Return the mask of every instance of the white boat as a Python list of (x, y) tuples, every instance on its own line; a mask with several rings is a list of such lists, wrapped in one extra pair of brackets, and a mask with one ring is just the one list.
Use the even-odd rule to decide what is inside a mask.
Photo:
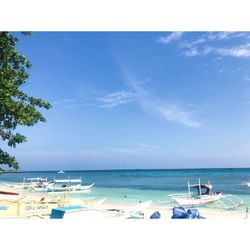
[(144, 214), (145, 210), (149, 207), (152, 201), (147, 201), (137, 205), (117, 211), (118, 210), (111, 210), (113, 211), (103, 209), (89, 208), (84, 207), (80, 206), (72, 206), (60, 208), (53, 209), (50, 218), (53, 219), (69, 219), (86, 220), (107, 219), (109, 218), (114, 219), (129, 219), (136, 218), (136, 219), (140, 218), (140, 219), (144, 218)]
[[(188, 183), (188, 193), (184, 194), (173, 194), (169, 195), (173, 201), (179, 204), (180, 206), (185, 207), (192, 207), (203, 206), (207, 204), (213, 203), (217, 202), (216, 203), (220, 208), (225, 209), (232, 209), (241, 205), (245, 202), (239, 197), (235, 195), (229, 194), (222, 194), (222, 192), (217, 192), (213, 193), (211, 192), (212, 186), (210, 182), (208, 180), (208, 184), (200, 184), (200, 178), (198, 184), (196, 184), (190, 185), (189, 181)], [(196, 189), (197, 193), (195, 193), (191, 192), (191, 188)]]
[(48, 181), (47, 178), (35, 177), (37, 178), (25, 178), (24, 176), (22, 183), (13, 184), (9, 184), (10, 187), (13, 187), (17, 189), (35, 189), (44, 188), (48, 185)]
[[(186, 194), (175, 194), (169, 195), (172, 199), (173, 201), (177, 202), (180, 206), (189, 207), (200, 206), (217, 201), (222, 197), (222, 193), (220, 192), (213, 193), (211, 192), (212, 186), (210, 182), (207, 183), (209, 184), (201, 184), (199, 178), (199, 183), (197, 184), (190, 185), (189, 181), (188, 184), (188, 193)], [(191, 192), (191, 188), (192, 188), (196, 189), (197, 193), (195, 193), (195, 194)]]
[(47, 186), (46, 187), (45, 191), (55, 193), (61, 193), (66, 192), (73, 193), (86, 192), (91, 190), (95, 183), (93, 183), (89, 185), (82, 185), (82, 180), (80, 179), (56, 179), (53, 181), (49, 182)]
[(41, 199), (40, 201), (30, 200), (20, 199), (22, 200), (10, 201), (11, 200), (0, 201), (0, 218), (4, 218), (21, 217), (21, 218), (38, 215), (42, 216), (49, 215), (50, 215), (52, 209), (60, 206), (64, 205), (58, 201), (45, 201)]
[(241, 183), (241, 185), (242, 185), (250, 187), (250, 182), (245, 182)]
[(97, 198), (89, 199), (85, 199), (69, 198), (66, 194), (63, 198), (48, 195), (40, 194), (36, 192), (34, 193), (30, 192), (30, 190), (19, 190), (12, 188), (8, 187), (0, 186), (0, 218), (31, 218), (35, 216), (48, 218), (50, 216), (52, 209), (61, 207), (76, 206), (81, 206), (87, 208), (97, 208), (106, 200), (105, 198), (101, 199)]
[(38, 193), (34, 193), (30, 192), (27, 188), (26, 190), (17, 189), (5, 186), (0, 186), (0, 218), (22, 217), (26, 217), (36, 215), (50, 215), (52, 208), (56, 208), (56, 207), (69, 204), (66, 199), (62, 199), (51, 197), (48, 199), (44, 196), (38, 195)]
[(59, 174), (64, 174), (64, 171), (61, 170), (61, 171), (56, 172)]

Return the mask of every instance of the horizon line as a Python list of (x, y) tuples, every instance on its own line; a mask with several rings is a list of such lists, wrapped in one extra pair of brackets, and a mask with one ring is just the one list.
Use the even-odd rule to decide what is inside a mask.
[(26, 170), (14, 172), (4, 172), (7, 173), (15, 173), (34, 172), (53, 172), (64, 171), (71, 172), (90, 171), (139, 171), (137, 170), (147, 171), (167, 170), (200, 170), (219, 169), (250, 169), (250, 167), (208, 167), (204, 168), (136, 168), (132, 169), (128, 168), (120, 169), (71, 169), (73, 170), (67, 169), (63, 169), (45, 170)]

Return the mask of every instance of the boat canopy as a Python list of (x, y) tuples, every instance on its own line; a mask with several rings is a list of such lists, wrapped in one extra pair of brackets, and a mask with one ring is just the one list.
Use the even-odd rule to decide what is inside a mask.
[(66, 183), (64, 182), (69, 183), (79, 183), (83, 180), (79, 179), (62, 179), (60, 180), (54, 180), (55, 183)]
[(195, 188), (196, 188), (198, 193), (198, 195), (210, 195), (212, 187), (212, 185), (210, 184), (198, 184), (196, 185), (191, 186)]
[(35, 178), (26, 178), (26, 180), (33, 181), (47, 181), (47, 179), (46, 178), (42, 178), (39, 177)]

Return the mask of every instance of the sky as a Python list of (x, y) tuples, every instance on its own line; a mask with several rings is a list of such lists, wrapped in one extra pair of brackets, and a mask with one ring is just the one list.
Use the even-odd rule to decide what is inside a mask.
[(27, 136), (27, 143), (20, 144), (13, 150), (4, 145), (3, 148), (15, 156), (20, 163), (21, 170), (62, 170), (98, 169), (187, 168), (250, 167), (250, 33), (244, 32), (34, 32), (28, 37), (20, 37), (17, 49), (34, 65), (29, 71), (30, 77), (21, 89), (32, 96), (44, 99), (52, 104), (53, 108), (48, 111), (41, 110), (48, 122), (38, 124), (32, 127), (19, 127), (18, 131)]

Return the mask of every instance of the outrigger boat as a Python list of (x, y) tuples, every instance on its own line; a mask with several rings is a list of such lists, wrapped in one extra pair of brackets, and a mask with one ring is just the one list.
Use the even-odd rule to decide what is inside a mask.
[(93, 183), (89, 185), (82, 185), (82, 180), (80, 179), (56, 179), (53, 181), (49, 182), (45, 190), (45, 191), (55, 193), (59, 193), (66, 192), (73, 193), (86, 192), (91, 190), (95, 183)]
[[(207, 184), (201, 184), (200, 179), (199, 180), (198, 184), (193, 184), (191, 185), (188, 181), (188, 193), (186, 194), (173, 194), (169, 195), (173, 201), (179, 204), (180, 206), (185, 207), (194, 207), (203, 206), (210, 203), (219, 202), (223, 209), (231, 209), (243, 204), (245, 202), (239, 197), (234, 195), (228, 194), (222, 194), (222, 192), (218, 192), (212, 193), (211, 188), (212, 190), (212, 186), (209, 180)], [(194, 194), (192, 191), (191, 193), (191, 188), (196, 189), (198, 193)]]
[(19, 200), (11, 201), (13, 200), (1, 200), (0, 203), (0, 218), (8, 218), (19, 217), (23, 218), (33, 216), (41, 216), (50, 215), (51, 212), (53, 208), (57, 208), (58, 207), (67, 205), (67, 203), (62, 200), (56, 200), (46, 201), (45, 199), (41, 198), (39, 201), (35, 200), (26, 200), (25, 197), (24, 197)]
[(28, 218), (36, 216), (44, 218), (44, 216), (49, 217), (51, 213), (52, 209), (57, 208), (68, 206), (82, 206), (86, 208), (93, 208), (97, 207), (107, 199), (98, 199), (98, 198), (83, 200), (81, 199), (71, 198), (65, 193), (64, 197), (58, 197), (43, 195), (36, 193), (31, 193), (27, 190), (25, 191), (17, 190), (9, 188), (1, 187), (0, 190), (0, 218)]
[(143, 219), (145, 210), (149, 207), (152, 202), (153, 201), (146, 201), (139, 204), (125, 209), (119, 210), (109, 210), (92, 208), (88, 208), (81, 206), (73, 206), (58, 208), (53, 209), (50, 218), (53, 219), (75, 219), (80, 220), (105, 219), (109, 218), (116, 219)]
[(17, 189), (41, 189), (46, 188), (47, 184), (48, 186), (48, 182), (47, 178), (35, 177), (37, 178), (25, 178), (24, 176), (22, 183), (8, 185), (11, 187), (13, 187)]
[(19, 190), (12, 187), (0, 186), (0, 218), (21, 217), (26, 217), (34, 215), (43, 215), (50, 214), (52, 209), (60, 206), (69, 204), (65, 200), (60, 199), (56, 199), (52, 197), (47, 201), (47, 197), (32, 193), (28, 190)]

